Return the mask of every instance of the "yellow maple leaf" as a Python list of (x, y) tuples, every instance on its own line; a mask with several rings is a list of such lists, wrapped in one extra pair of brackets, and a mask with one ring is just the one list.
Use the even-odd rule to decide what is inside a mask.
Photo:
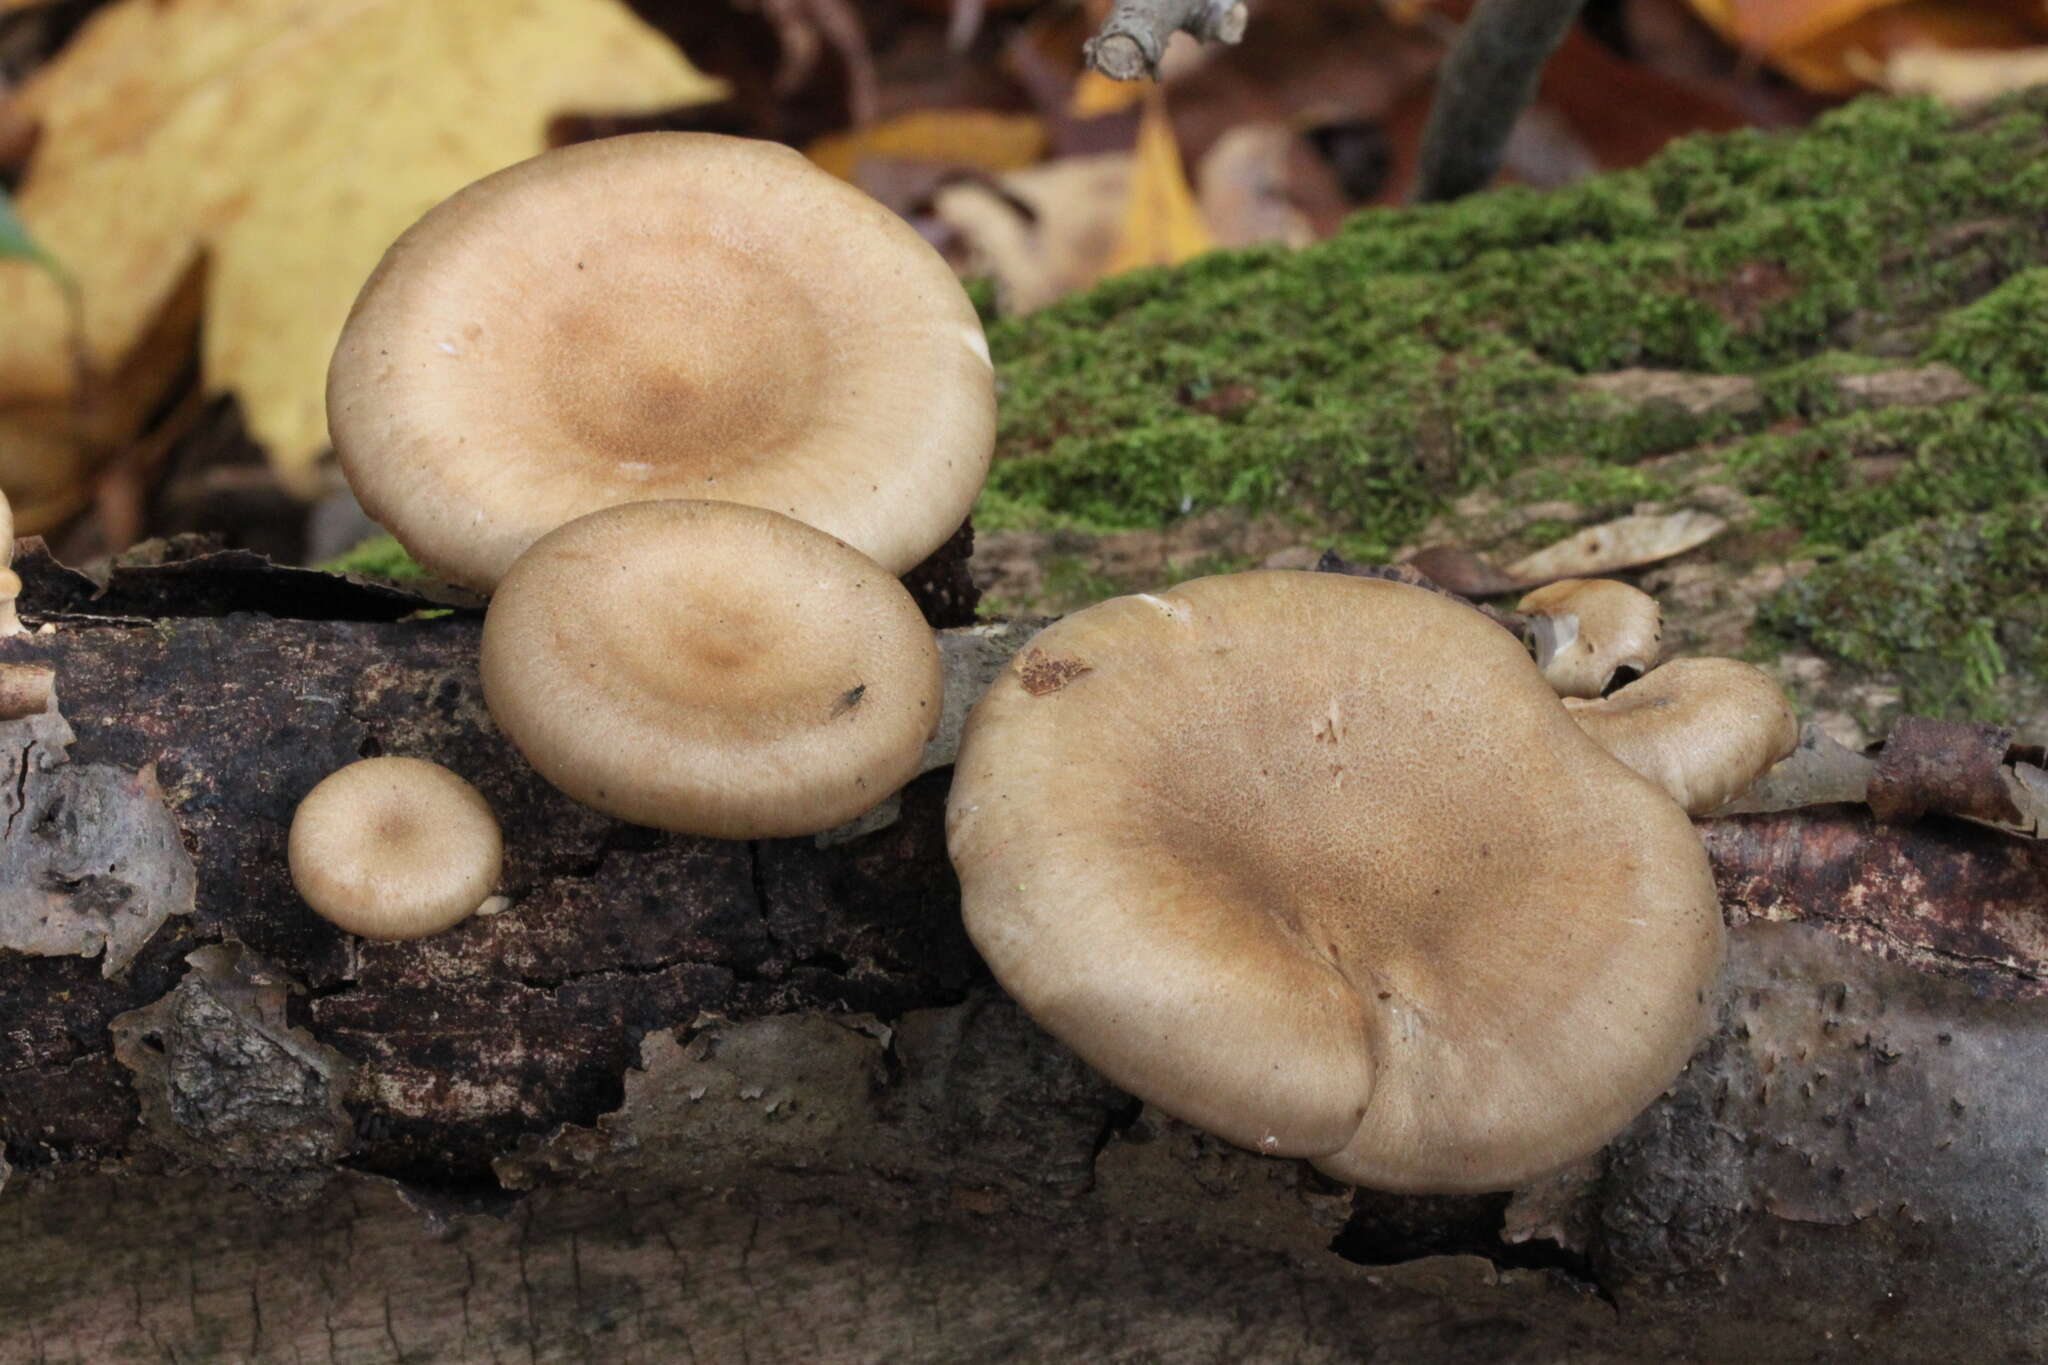
[(1903, 2), (1899, 0), (1693, 0), (1695, 9), (1740, 46), (1770, 58), (1783, 55), (1870, 12)]
[(1116, 247), (1105, 270), (1106, 276), (1146, 266), (1178, 264), (1214, 248), (1216, 243), (1203, 220), (1188, 182), (1162, 94), (1156, 86), (1149, 89), (1140, 123), (1134, 155), (1130, 193)]
[(991, 172), (1013, 171), (1036, 163), (1046, 152), (1050, 139), (1043, 121), (1035, 116), (966, 108), (938, 108), (912, 111), (886, 121), (819, 138), (804, 150), (814, 163), (841, 179), (854, 182), (861, 160), (870, 157), (898, 158), (970, 166)]
[(1141, 103), (1153, 87), (1150, 81), (1119, 81), (1092, 69), (1086, 69), (1081, 73), (1069, 97), (1067, 111), (1070, 117), (1081, 119), (1104, 117), (1120, 113)]
[(1894, 55), (1917, 50), (1970, 49), (2007, 50), (2028, 47), (2048, 35), (2048, 6), (2041, 0), (1690, 0), (1694, 9), (1723, 35), (1809, 89), (1830, 94), (1849, 94), (1872, 83)]
[[(724, 87), (690, 67), (679, 51), (613, 0), (115, 0), (0, 110), (0, 123), (38, 125), (41, 134), (16, 206), (26, 227), (76, 275), (83, 298), (84, 351), (96, 371), (121, 372), (183, 280), (204, 269), (203, 378), (209, 389), (239, 394), (251, 433), (265, 445), (286, 485), (304, 494), (318, 490), (315, 460), (326, 444), (322, 383), (335, 338), (358, 288), (389, 242), (426, 209), (471, 180), (544, 149), (548, 119), (569, 110), (636, 112), (715, 98)], [(50, 411), (75, 396), (63, 299), (45, 275), (25, 263), (0, 261), (0, 415)], [(0, 482), (36, 481), (37, 470), (10, 470), (9, 448), (0, 445)]]

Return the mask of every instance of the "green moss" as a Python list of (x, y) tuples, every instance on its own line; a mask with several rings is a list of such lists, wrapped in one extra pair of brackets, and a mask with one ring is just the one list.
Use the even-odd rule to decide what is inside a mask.
[[(1680, 496), (1711, 468), (1750, 495), (1757, 531), (1796, 530), (1796, 553), (1822, 566), (1769, 603), (1777, 643), (1822, 649), (1855, 668), (1898, 674), (1917, 707), (1981, 712), (2040, 670), (2039, 511), (2048, 473), (2048, 91), (1960, 119), (1925, 102), (1864, 99), (1789, 137), (1749, 133), (1681, 141), (1648, 165), (1550, 194), (1508, 190), (1446, 206), (1361, 213), (1332, 241), (1295, 253), (1267, 249), (1213, 254), (1178, 270), (1137, 273), (1038, 314), (999, 321), (990, 332), (1003, 391), (997, 467), (976, 517), (986, 526), (1151, 529), (1218, 507), (1300, 518), (1308, 534), (1368, 557), (1410, 540), (1464, 492), (1492, 488), (1507, 507), (1566, 500), (1593, 518)], [(1754, 377), (1758, 399), (1705, 413), (1588, 390), (1581, 378), (1634, 366)], [(1988, 392), (1940, 407), (1861, 409), (1843, 376), (1936, 359), (1956, 366)], [(1642, 457), (1680, 450), (1700, 459), (1640, 468)], [(1560, 522), (1521, 527), (1528, 542), (1574, 529)]]
[(1993, 510), (2048, 493), (2048, 396), (1977, 398), (1929, 408), (1888, 408), (1825, 420), (1797, 432), (1753, 437), (1726, 452), (1726, 467), (1741, 486), (1756, 495), (1760, 525), (1793, 527), (1801, 533), (1805, 554), (1825, 554), (1858, 548), (1927, 516)]
[(996, 283), (985, 275), (964, 280), (965, 291), (985, 327), (997, 319), (999, 308)]
[(1047, 558), (1043, 565), (1044, 585), (1041, 595), (1049, 605), (1047, 609), (1056, 613), (1071, 611), (1121, 593), (1124, 587), (1083, 556), (1072, 554), (1055, 554)]
[(1570, 461), (1533, 468), (1511, 486), (1517, 502), (1560, 501), (1574, 503), (1591, 517), (1622, 516), (1637, 503), (1672, 498), (1678, 490), (1671, 480), (1637, 466)]
[(379, 534), (366, 539), (341, 555), (313, 567), (330, 572), (350, 573), (401, 581), (421, 579), (429, 576), (389, 534)]
[(1814, 644), (1856, 667), (1899, 680), (1908, 710), (1992, 718), (2041, 701), (2048, 672), (2048, 495), (2013, 506), (1979, 515), (1950, 514), (1918, 521), (1874, 538), (1840, 560), (1824, 564), (1765, 603), (1759, 622), (1782, 638)]
[(1928, 358), (1948, 362), (1978, 382), (1998, 392), (2048, 390), (2048, 268), (2038, 267), (2017, 273), (1982, 298), (1942, 319), (1927, 352)]
[[(1451, 498), (1537, 460), (1569, 454), (1607, 465), (1749, 431), (1782, 414), (1827, 417), (1840, 409), (1831, 376), (1877, 363), (1840, 348), (1871, 339), (1896, 356), (1909, 338), (1961, 328), (1949, 315), (2040, 255), (2048, 239), (2047, 98), (2035, 96), (1958, 131), (1951, 116), (1924, 102), (1864, 100), (1789, 139), (1750, 133), (1681, 142), (1647, 166), (1548, 194), (1510, 190), (1444, 206), (1362, 213), (1334, 240), (1293, 254), (1267, 249), (1212, 254), (1178, 270), (1139, 272), (1032, 316), (998, 322), (990, 334), (1003, 386), (999, 461), (978, 518), (990, 526), (1150, 527), (1214, 507), (1295, 511), (1368, 547), (1404, 541)], [(1578, 376), (1632, 365), (1767, 375), (1763, 408), (1740, 418), (1634, 406), (1572, 387)]]

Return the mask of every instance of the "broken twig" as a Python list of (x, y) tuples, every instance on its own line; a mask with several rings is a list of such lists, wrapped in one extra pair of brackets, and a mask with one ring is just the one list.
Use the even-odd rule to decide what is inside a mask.
[(1096, 37), (1083, 46), (1084, 61), (1090, 68), (1114, 79), (1128, 81), (1147, 75), (1156, 80), (1167, 43), (1175, 32), (1186, 31), (1202, 41), (1235, 44), (1243, 37), (1249, 14), (1244, 0), (1119, 0)]

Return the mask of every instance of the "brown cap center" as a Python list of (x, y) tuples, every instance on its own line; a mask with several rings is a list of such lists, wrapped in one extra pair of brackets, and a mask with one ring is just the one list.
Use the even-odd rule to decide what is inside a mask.
[(626, 483), (677, 472), (676, 461), (686, 458), (714, 497), (717, 479), (790, 445), (810, 424), (828, 346), (812, 303), (791, 281), (730, 246), (678, 231), (672, 235), (615, 238), (580, 248), (546, 290), (545, 323), (513, 343), (531, 351), (529, 372), (540, 377), (528, 404), (533, 418), (555, 428), (561, 454), (579, 459)]

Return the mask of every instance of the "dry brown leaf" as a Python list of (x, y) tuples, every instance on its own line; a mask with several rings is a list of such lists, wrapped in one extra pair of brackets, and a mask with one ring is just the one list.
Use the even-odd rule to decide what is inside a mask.
[(1091, 69), (1081, 72), (1070, 98), (1067, 112), (1072, 118), (1082, 119), (1104, 117), (1125, 111), (1142, 103), (1149, 88), (1149, 82), (1129, 82), (1117, 80)]
[(1265, 242), (1279, 242), (1294, 247), (1306, 245), (1317, 238), (1313, 221), (1294, 200), (1291, 180), (1301, 138), (1291, 126), (1275, 121), (1242, 124), (1224, 133), (1201, 159), (1197, 173), (1198, 201), (1202, 218), (1222, 245), (1244, 246)]
[(1905, 0), (1691, 0), (1697, 12), (1743, 48), (1767, 56), (1779, 56), (1878, 9), (1900, 4)]
[(1184, 169), (1163, 95), (1156, 86), (1148, 93), (1134, 154), (1131, 186), (1116, 249), (1111, 254), (1105, 273), (1111, 275), (1149, 266), (1176, 265), (1214, 248), (1217, 243), (1202, 219)]
[(1810, 90), (1844, 95), (1870, 84), (1895, 53), (1923, 49), (2008, 49), (2026, 47), (2048, 36), (2048, 10), (2037, 0), (1690, 0), (1697, 12), (1732, 42), (1770, 63)]
[(1595, 576), (1663, 560), (1698, 547), (1727, 527), (1723, 519), (1697, 509), (1683, 509), (1666, 514), (1628, 516), (1586, 529), (1506, 566), (1505, 575), (1528, 585), (1571, 577)]
[(1455, 545), (1430, 545), (1415, 552), (1404, 562), (1437, 584), (1464, 597), (1484, 598), (1529, 590), (1562, 579), (1604, 575), (1670, 558), (1701, 545), (1726, 528), (1723, 519), (1695, 509), (1683, 509), (1668, 514), (1628, 516), (1586, 529), (1502, 568), (1478, 552)]
[(818, 166), (851, 183), (863, 158), (882, 157), (970, 167), (993, 173), (1022, 169), (1040, 161), (1050, 141), (1043, 121), (1032, 115), (1002, 113), (976, 109), (928, 109), (911, 112), (881, 123), (817, 139), (805, 151)]
[[(717, 97), (721, 89), (615, 0), (414, 0), (352, 0), (310, 7), (295, 0), (120, 0), (97, 13), (59, 56), (0, 110), (0, 121), (40, 123), (42, 133), (17, 205), (25, 224), (77, 274), (84, 293), (87, 352), (103, 372), (120, 369), (195, 263), (206, 262), (205, 384), (240, 395), (251, 432), (268, 447), (283, 479), (301, 493), (316, 489), (315, 460), (326, 443), (322, 387), (328, 355), (357, 288), (390, 240), (430, 205), (474, 178), (542, 149), (549, 117), (571, 109), (648, 110)], [(0, 409), (67, 402), (74, 394), (58, 290), (28, 265), (0, 263)], [(0, 480), (35, 479), (0, 463)]]
[(1435, 584), (1461, 596), (1476, 598), (1501, 596), (1531, 586), (1497, 568), (1486, 557), (1468, 549), (1452, 545), (1429, 545), (1421, 548), (1404, 560), (1403, 564), (1420, 572)]
[(1958, 107), (1980, 104), (2017, 90), (2048, 82), (2048, 46), (2004, 51), (1947, 50), (1929, 47), (1897, 52), (1868, 74), (1876, 83), (1894, 94), (1928, 96)]
[(996, 178), (993, 184), (959, 183), (940, 189), (934, 203), (935, 216), (959, 234), (967, 249), (970, 269), (996, 279), (1005, 312), (1029, 312), (1102, 278), (1118, 242), (1119, 221), (1132, 181), (1132, 156), (1121, 152), (1096, 156), (1072, 157)]

